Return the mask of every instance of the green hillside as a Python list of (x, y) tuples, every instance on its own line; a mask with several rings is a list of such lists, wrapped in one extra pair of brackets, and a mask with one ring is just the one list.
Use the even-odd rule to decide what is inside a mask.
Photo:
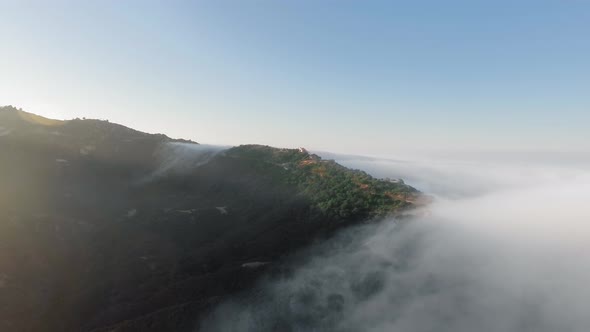
[(98, 120), (56, 121), (39, 117), (10, 107), (0, 108), (0, 292), (0, 331), (193, 331), (200, 315), (225, 296), (247, 289), (270, 267), (294, 251), (345, 226), (412, 208), (420, 193), (405, 184), (376, 179), (361, 171), (348, 169), (332, 161), (324, 160), (302, 149), (280, 149), (264, 146), (248, 145), (208, 154), (205, 163), (197, 157), (200, 146), (192, 142), (172, 139), (164, 135), (143, 133), (120, 125)]

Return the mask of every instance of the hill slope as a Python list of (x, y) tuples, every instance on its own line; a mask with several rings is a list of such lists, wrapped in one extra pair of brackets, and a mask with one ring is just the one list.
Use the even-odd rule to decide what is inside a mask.
[(139, 132), (119, 125), (97, 120), (58, 121), (47, 119), (9, 107), (0, 109), (0, 277), (0, 331), (192, 331), (198, 323), (198, 316), (222, 297), (247, 288), (266, 268), (286, 254), (345, 225), (401, 211), (412, 206), (419, 193), (405, 184), (375, 179), (363, 172), (346, 169), (332, 161), (326, 161), (303, 150), (278, 149), (264, 146), (242, 146), (220, 151), (210, 151), (192, 142)]

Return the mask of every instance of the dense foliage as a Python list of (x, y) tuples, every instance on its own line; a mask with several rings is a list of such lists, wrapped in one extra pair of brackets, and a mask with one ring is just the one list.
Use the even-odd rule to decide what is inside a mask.
[(273, 174), (278, 179), (288, 184), (297, 186), (301, 193), (310, 199), (318, 210), (329, 217), (341, 219), (362, 215), (372, 217), (383, 216), (389, 213), (396, 212), (402, 208), (410, 205), (418, 193), (415, 189), (405, 184), (401, 180), (396, 181), (377, 179), (363, 171), (348, 169), (331, 160), (324, 160), (320, 157), (303, 149), (279, 149), (266, 146), (254, 145), (246, 145), (230, 149), (228, 155), (245, 160), (249, 160), (261, 169)]

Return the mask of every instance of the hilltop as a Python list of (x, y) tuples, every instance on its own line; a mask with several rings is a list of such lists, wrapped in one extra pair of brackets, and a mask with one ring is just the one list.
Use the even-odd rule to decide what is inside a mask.
[(331, 160), (325, 160), (303, 149), (282, 149), (257, 145), (246, 145), (212, 152), (194, 142), (173, 139), (161, 134), (148, 134), (106, 121), (79, 119), (64, 121), (48, 119), (10, 107), (1, 107), (0, 112), (0, 310), (0, 330), (12, 331), (192, 331), (203, 313), (223, 297), (248, 288), (266, 271), (290, 253), (345, 226), (399, 213), (414, 206), (420, 193), (404, 183), (376, 179), (362, 171), (348, 169)]

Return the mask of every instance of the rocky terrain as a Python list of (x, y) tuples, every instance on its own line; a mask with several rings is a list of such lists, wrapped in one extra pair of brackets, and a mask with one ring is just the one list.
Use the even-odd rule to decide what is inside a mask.
[(200, 317), (226, 296), (247, 289), (265, 272), (290, 253), (345, 226), (401, 212), (413, 206), (420, 194), (402, 181), (378, 180), (361, 171), (351, 170), (301, 149), (280, 149), (264, 146), (248, 145), (225, 149), (209, 149), (191, 141), (173, 139), (161, 134), (146, 134), (120, 125), (98, 120), (57, 121), (37, 116), (9, 106), (0, 108), (0, 331), (198, 331)]

